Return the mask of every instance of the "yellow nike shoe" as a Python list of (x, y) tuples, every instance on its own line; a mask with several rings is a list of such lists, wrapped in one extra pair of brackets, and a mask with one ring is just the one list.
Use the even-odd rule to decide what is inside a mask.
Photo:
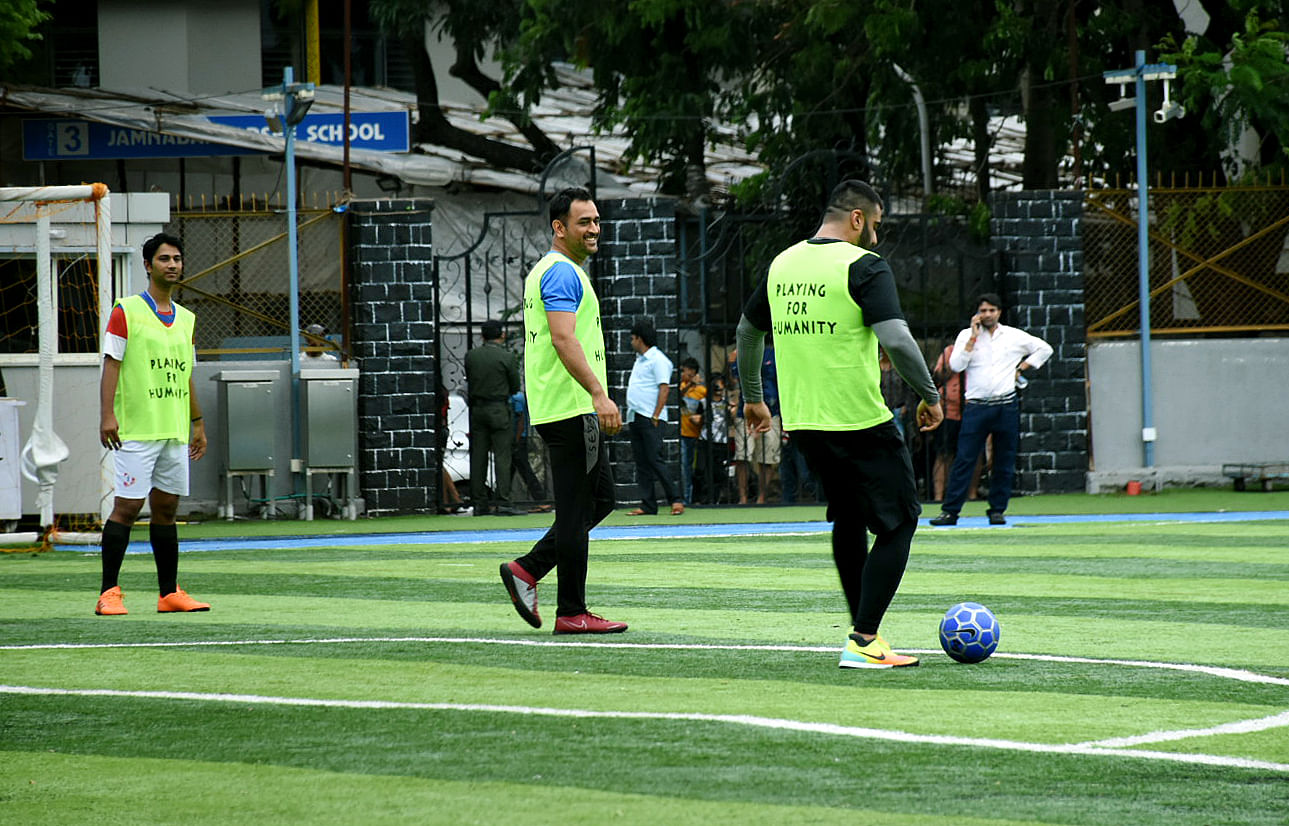
[(919, 658), (895, 653), (884, 639), (879, 635), (867, 644), (862, 644), (852, 629), (839, 662), (840, 668), (886, 668), (918, 666)]

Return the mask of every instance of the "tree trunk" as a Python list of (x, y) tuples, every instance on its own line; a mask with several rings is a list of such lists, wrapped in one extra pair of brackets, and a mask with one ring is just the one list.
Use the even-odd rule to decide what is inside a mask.
[(412, 65), (417, 94), (419, 121), (416, 125), (414, 139), (417, 143), (426, 143), (458, 150), (500, 167), (533, 173), (540, 173), (545, 165), (536, 152), (489, 139), (455, 127), (448, 121), (440, 106), (435, 74), (418, 27), (415, 36), (404, 37), (403, 42)]
[(978, 199), (981, 203), (985, 203), (991, 190), (991, 171), (989, 159), (992, 142), (989, 129), (989, 118), (985, 100), (982, 96), (974, 96), (970, 98), (969, 109), (972, 121), (974, 156), (974, 169), (976, 180), (976, 190)]
[(1046, 87), (1028, 89), (1025, 111), (1026, 132), (1022, 170), (1022, 185), (1024, 189), (1055, 189), (1058, 185), (1058, 170), (1059, 162), (1064, 153), (1064, 143), (1059, 126), (1063, 119), (1063, 108), (1054, 87)]
[[(498, 81), (482, 72), (469, 48), (458, 45), (456, 51), (456, 61), (450, 70), (451, 74), (464, 82), (491, 103), (493, 93), (504, 91)], [(512, 114), (508, 112), (504, 117), (515, 126), (533, 148), (538, 158), (547, 163), (561, 151), (557, 144), (553, 141), (523, 113)], [(519, 103), (506, 94), (506, 101), (514, 107), (511, 111), (517, 111)]]

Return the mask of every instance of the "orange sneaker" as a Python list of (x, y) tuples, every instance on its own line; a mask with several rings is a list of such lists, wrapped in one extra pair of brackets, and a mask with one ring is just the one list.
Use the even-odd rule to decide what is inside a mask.
[(177, 612), (188, 612), (207, 611), (211, 608), (210, 604), (199, 602), (190, 597), (182, 588), (176, 587), (175, 591), (170, 594), (159, 597), (157, 609), (158, 613)]
[(123, 593), (119, 586), (115, 586), (101, 593), (94, 612), (98, 615), (124, 615), (129, 613), (123, 603)]

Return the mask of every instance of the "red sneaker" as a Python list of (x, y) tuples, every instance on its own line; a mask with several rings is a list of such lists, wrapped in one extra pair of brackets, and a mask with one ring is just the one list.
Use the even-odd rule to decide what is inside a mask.
[(595, 634), (618, 633), (625, 631), (628, 627), (627, 623), (609, 621), (598, 615), (589, 612), (571, 616), (557, 616), (553, 634)]
[(538, 612), (537, 593), (537, 582), (525, 569), (515, 561), (500, 564), (500, 576), (511, 598), (517, 612), (527, 623), (536, 628), (541, 627), (541, 619)]
[(94, 612), (99, 615), (127, 615), (128, 611), (123, 604), (123, 593), (119, 586), (115, 586), (101, 593)]
[(159, 597), (157, 609), (158, 613), (210, 611), (210, 604), (199, 602), (188, 595), (183, 589), (176, 587), (175, 591), (167, 595)]

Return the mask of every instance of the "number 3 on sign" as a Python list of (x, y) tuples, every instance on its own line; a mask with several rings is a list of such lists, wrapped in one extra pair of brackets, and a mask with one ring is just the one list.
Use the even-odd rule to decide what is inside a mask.
[(88, 122), (73, 121), (59, 125), (58, 156), (83, 156), (89, 153)]

